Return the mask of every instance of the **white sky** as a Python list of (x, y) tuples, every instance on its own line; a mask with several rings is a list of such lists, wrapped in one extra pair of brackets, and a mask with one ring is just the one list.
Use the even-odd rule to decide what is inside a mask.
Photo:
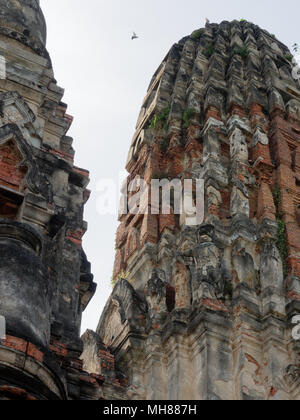
[[(96, 328), (102, 310), (111, 291), (111, 279), (114, 256), (114, 242), (117, 225), (117, 216), (100, 216), (97, 212), (96, 203), (100, 193), (97, 193), (97, 182), (103, 178), (113, 178), (117, 181), (119, 172), (123, 170), (142, 101), (153, 74), (172, 45), (194, 30), (204, 26), (206, 17), (217, 24), (223, 20), (246, 19), (257, 24), (275, 35), (280, 40), (290, 47), (295, 43), (300, 44), (299, 34), (300, 0), (253, 0), (248, 2), (239, 0), (217, 0), (211, 1), (187, 0), (40, 0), (46, 18), (48, 29), (48, 50), (52, 59), (56, 78), (59, 85), (65, 89), (64, 101), (69, 105), (68, 112), (76, 118), (68, 134), (74, 138), (74, 147), (76, 151), (76, 165), (90, 170), (92, 195), (86, 207), (85, 218), (89, 224), (89, 229), (84, 239), (84, 247), (92, 267), (98, 287), (97, 292), (84, 314), (82, 330)], [(132, 31), (136, 31), (140, 39), (131, 42)]]

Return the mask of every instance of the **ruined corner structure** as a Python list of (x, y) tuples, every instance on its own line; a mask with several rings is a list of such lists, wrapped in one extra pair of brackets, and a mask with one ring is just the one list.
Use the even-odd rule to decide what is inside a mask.
[(66, 112), (68, 107), (62, 102), (63, 90), (56, 83), (50, 59), (45, 47), (46, 35), (46, 24), (37, 0), (0, 0), (0, 46), (1, 64), (6, 63), (6, 77), (0, 80), (0, 315), (5, 317), (7, 329), (6, 340), (0, 342), (0, 400), (13, 399), (33, 400), (78, 399), (102, 399), (102, 387), (105, 380), (102, 375), (90, 375), (84, 371), (80, 357), (83, 350), (83, 344), (80, 335), (81, 315), (96, 290), (89, 264), (82, 248), (82, 237), (86, 229), (86, 224), (83, 220), (83, 207), (90, 194), (88, 189), (89, 173), (75, 166), (72, 139), (66, 135), (73, 119)]
[(171, 215), (131, 214), (121, 216), (116, 241), (117, 248), (114, 272), (115, 287), (103, 313), (96, 333), (88, 332), (85, 337), (84, 365), (87, 370), (101, 374), (114, 366), (106, 364), (104, 370), (101, 346), (105, 343), (114, 355), (116, 364), (128, 381), (128, 386), (122, 395), (124, 399), (251, 400), (300, 400), (300, 343), (292, 339), (292, 317), (300, 314), (300, 85), (292, 76), (292, 57), (287, 47), (270, 34), (251, 23), (234, 21), (207, 25), (174, 45), (153, 77), (142, 107), (127, 162), (128, 182), (138, 175), (149, 183), (155, 178), (205, 179), (205, 220), (201, 226), (192, 226), (191, 214)]

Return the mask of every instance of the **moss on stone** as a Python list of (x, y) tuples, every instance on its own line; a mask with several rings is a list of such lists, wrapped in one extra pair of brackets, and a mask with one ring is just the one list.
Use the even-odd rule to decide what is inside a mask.
[(150, 127), (155, 130), (164, 129), (166, 132), (168, 129), (168, 119), (170, 111), (170, 106), (169, 106), (165, 108), (160, 112), (161, 113), (155, 115), (150, 123)]
[(191, 34), (191, 39), (196, 40), (200, 39), (201, 35), (206, 31), (204, 29), (200, 29), (195, 31)]
[(233, 298), (233, 286), (231, 281), (230, 280), (226, 280), (224, 286), (224, 295), (227, 296), (231, 299)]
[(213, 55), (215, 51), (214, 46), (212, 43), (210, 43), (205, 51), (205, 56), (209, 58)]
[(195, 113), (196, 112), (192, 109), (188, 109), (184, 112), (182, 120), (183, 120), (184, 125), (184, 128), (187, 129), (189, 127), (190, 123), (191, 120)]
[(243, 58), (247, 58), (249, 54), (249, 51), (247, 47), (245, 46), (241, 47), (237, 47), (233, 49), (233, 54), (236, 54), (242, 57)]

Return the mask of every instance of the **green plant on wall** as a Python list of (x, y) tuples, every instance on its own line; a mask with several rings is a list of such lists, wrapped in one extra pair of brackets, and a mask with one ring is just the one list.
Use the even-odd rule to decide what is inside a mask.
[(124, 279), (128, 280), (130, 283), (130, 277), (131, 273), (130, 272), (126, 272), (122, 271), (116, 278), (115, 280), (112, 276), (111, 281), (111, 286), (114, 287), (119, 280)]
[(227, 279), (225, 282), (224, 287), (224, 294), (226, 297), (227, 295), (229, 299), (232, 299), (233, 297), (233, 286), (231, 280)]
[(160, 112), (161, 113), (155, 115), (152, 120), (149, 127), (155, 130), (164, 129), (166, 132), (168, 129), (168, 119), (170, 111), (170, 106), (169, 106), (165, 108)]
[(286, 60), (290, 62), (294, 61), (293, 60), (293, 55), (291, 54), (286, 54), (285, 57)]
[(207, 47), (205, 51), (205, 56), (207, 56), (209, 58), (213, 55), (215, 51), (214, 46), (211, 42)]
[(273, 192), (274, 203), (276, 207), (277, 230), (277, 235), (278, 239), (277, 242), (277, 246), (281, 256), (283, 264), (283, 273), (286, 278), (288, 271), (287, 259), (288, 255), (287, 239), (286, 232), (286, 224), (284, 220), (282, 218), (279, 211), (281, 200), (281, 192), (279, 188), (276, 188)]
[(191, 34), (191, 39), (196, 40), (200, 38), (201, 36), (205, 31), (204, 29), (200, 29), (195, 31)]
[(279, 208), (281, 197), (281, 193), (279, 188), (275, 188), (277, 189), (274, 189), (273, 193), (274, 205), (275, 203), (277, 213), (279, 212)]
[(236, 54), (242, 57), (243, 58), (247, 58), (249, 54), (249, 51), (247, 47), (245, 46), (241, 47), (235, 47), (233, 50), (233, 54)]
[(277, 246), (279, 250), (283, 263), (283, 267), (284, 275), (285, 277), (288, 273), (287, 261), (288, 253), (287, 245), (286, 232), (286, 226), (285, 222), (281, 218), (277, 218), (277, 222), (278, 228), (277, 230), (278, 238)]
[(195, 113), (196, 112), (192, 109), (187, 109), (184, 113), (182, 118), (184, 127), (186, 130), (189, 127), (190, 123), (191, 120)]

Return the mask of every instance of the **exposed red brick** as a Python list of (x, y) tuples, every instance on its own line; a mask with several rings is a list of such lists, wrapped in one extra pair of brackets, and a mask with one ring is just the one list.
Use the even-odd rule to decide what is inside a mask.
[(206, 112), (206, 122), (209, 118), (213, 117), (212, 118), (222, 121), (222, 117), (221, 119), (220, 113), (218, 109), (212, 106), (209, 106)]
[(144, 214), (143, 222), (141, 228), (140, 239), (142, 246), (146, 243), (157, 243), (158, 241), (158, 217), (155, 215), (150, 214), (146, 214), (145, 216)]
[(20, 166), (20, 165), (23, 160), (23, 158), (16, 145), (13, 141), (8, 141), (8, 142), (0, 146), (0, 185), (10, 188), (16, 191), (23, 191), (24, 187), (24, 178), (28, 169)]
[(51, 351), (57, 355), (58, 356), (66, 357), (68, 353), (66, 345), (57, 341), (52, 341), (49, 347)]
[(274, 202), (272, 193), (268, 184), (264, 183), (262, 183), (260, 187), (259, 194), (258, 193), (257, 215), (258, 219), (269, 218), (267, 219), (275, 220), (276, 218), (276, 208)]
[(125, 262), (138, 250), (140, 245), (139, 240), (139, 234), (137, 230), (138, 229), (132, 229), (128, 234), (127, 240), (125, 248), (125, 252), (124, 259)]
[(29, 356), (35, 359), (36, 360), (41, 363), (43, 362), (44, 354), (40, 351), (37, 348), (37, 347), (30, 343), (28, 343), (27, 354)]
[(6, 338), (4, 341), (4, 345), (15, 350), (19, 351), (23, 353), (26, 353), (27, 347), (27, 343), (25, 340), (15, 337), (10, 336), (6, 336)]
[(220, 301), (207, 298), (205, 299), (201, 299), (201, 304), (211, 309), (216, 311), (229, 312), (229, 310), (226, 306), (225, 304), (224, 304)]

